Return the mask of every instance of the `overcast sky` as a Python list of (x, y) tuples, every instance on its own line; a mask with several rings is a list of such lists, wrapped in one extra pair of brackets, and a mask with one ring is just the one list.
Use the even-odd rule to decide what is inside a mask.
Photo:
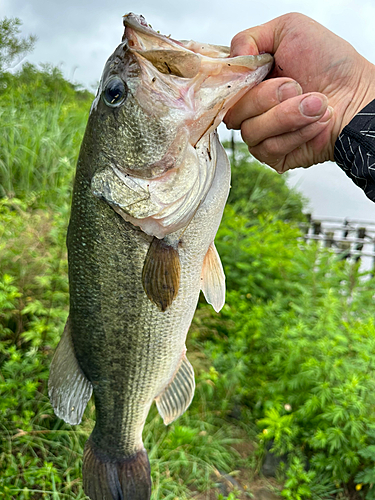
[[(122, 16), (129, 11), (144, 15), (153, 28), (178, 39), (194, 39), (199, 41), (227, 45), (236, 33), (246, 28), (260, 24), (285, 13), (296, 11), (308, 15), (351, 43), (364, 56), (375, 64), (375, 32), (372, 25), (375, 15), (375, 0), (305, 0), (230, 0), (195, 0), (181, 1), (129, 0), (125, 2), (98, 0), (0, 0), (0, 16), (19, 17), (23, 22), (23, 34), (36, 34), (38, 38), (35, 51), (26, 59), (33, 63), (48, 62), (61, 66), (65, 76), (90, 88), (95, 87), (100, 77), (105, 61), (121, 40), (123, 31)], [(290, 182), (294, 184), (310, 198), (313, 215), (357, 218), (375, 221), (375, 205), (333, 164), (325, 164), (305, 170), (299, 169), (290, 174)], [(225, 128), (220, 127), (221, 136), (227, 137)]]

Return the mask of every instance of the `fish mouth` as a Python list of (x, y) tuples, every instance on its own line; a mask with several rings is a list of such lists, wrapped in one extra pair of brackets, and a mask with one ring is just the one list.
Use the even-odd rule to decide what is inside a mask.
[(152, 27), (148, 25), (144, 17), (131, 13), (124, 16), (124, 23), (125, 29), (123, 39), (127, 44), (130, 51), (148, 60), (160, 73), (185, 78), (193, 78), (199, 73), (201, 66), (201, 61), (199, 55), (184, 47), (183, 43), (161, 34), (155, 31)]
[[(127, 45), (129, 52), (136, 57), (143, 72), (152, 75), (153, 82), (158, 75), (165, 84), (165, 88), (175, 90), (167, 93), (163, 89), (158, 94), (160, 99), (166, 102), (167, 107), (174, 108), (188, 96), (195, 96), (197, 102), (205, 103), (204, 112), (208, 116), (204, 127), (200, 118), (190, 120), (201, 124), (198, 128), (190, 134), (190, 143), (194, 146), (205, 134), (214, 131), (221, 121), (228, 109), (236, 103), (248, 89), (263, 80), (272, 67), (274, 58), (269, 54), (250, 55), (230, 57), (230, 48), (192, 41), (179, 41), (155, 31), (146, 21), (143, 16), (130, 13), (123, 17), (124, 29), (123, 42)], [(195, 108), (194, 113), (198, 117), (200, 113)], [(167, 94), (171, 97), (172, 101), (167, 101)], [(156, 68), (157, 73), (151, 74)]]
[(232, 64), (237, 67), (242, 67), (247, 71), (254, 71), (267, 65), (269, 72), (273, 63), (273, 57), (269, 54), (265, 54), (230, 57), (230, 51), (228, 47), (201, 43), (192, 41), (179, 41), (155, 31), (146, 21), (143, 16), (130, 13), (122, 17), (125, 29), (123, 39), (133, 53), (138, 54), (152, 63), (159, 72), (185, 78), (194, 78), (202, 70), (202, 65), (211, 66), (212, 62), (228, 65)]

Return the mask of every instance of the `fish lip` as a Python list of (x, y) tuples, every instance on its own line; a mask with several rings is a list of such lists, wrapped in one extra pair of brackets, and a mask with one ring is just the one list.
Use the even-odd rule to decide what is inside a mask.
[(123, 17), (124, 21), (124, 25), (133, 25), (133, 27), (144, 26), (147, 30), (151, 29), (146, 20), (144, 16), (135, 14), (131, 12), (129, 13), (124, 15)]
[(123, 18), (123, 23), (125, 28), (128, 27), (135, 29), (146, 34), (151, 34), (149, 33), (160, 35), (158, 36), (163, 36), (156, 32), (147, 22), (144, 16), (136, 14), (131, 12), (124, 15)]
[[(123, 24), (125, 29), (123, 37), (123, 41), (131, 39), (134, 43), (134, 37), (132, 37), (132, 30), (138, 34), (141, 34), (154, 37), (173, 47), (178, 47), (183, 50), (191, 52), (190, 50), (185, 48), (182, 43), (169, 37), (155, 31), (147, 22), (143, 15), (137, 15), (133, 13), (129, 13), (123, 16)], [(132, 46), (131, 48), (142, 51), (141, 47)]]

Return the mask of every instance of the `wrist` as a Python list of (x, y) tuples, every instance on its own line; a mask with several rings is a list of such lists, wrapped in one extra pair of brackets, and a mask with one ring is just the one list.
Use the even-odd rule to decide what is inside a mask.
[(355, 67), (351, 69), (352, 77), (350, 83), (348, 81), (343, 86), (341, 92), (342, 95), (336, 94), (332, 100), (337, 101), (333, 104), (334, 108), (335, 121), (331, 131), (331, 139), (329, 147), (329, 159), (334, 162), (334, 148), (337, 140), (342, 131), (360, 111), (375, 99), (375, 66), (361, 56), (359, 56), (361, 59), (357, 70)]
[(360, 110), (344, 128), (335, 144), (334, 158), (336, 162), (354, 183), (358, 185), (372, 201), (375, 201), (375, 171), (372, 169), (375, 164), (375, 146), (374, 142), (375, 116), (375, 98), (370, 103)]
[(352, 92), (348, 92), (350, 99), (342, 116), (338, 129), (336, 139), (342, 131), (345, 126), (349, 124), (352, 119), (365, 107), (372, 101), (375, 99), (375, 66), (364, 59), (365, 63), (361, 72), (359, 72), (353, 82), (352, 88)]

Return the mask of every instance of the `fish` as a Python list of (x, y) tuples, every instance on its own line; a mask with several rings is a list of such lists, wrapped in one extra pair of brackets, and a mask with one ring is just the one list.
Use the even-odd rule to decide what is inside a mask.
[(105, 65), (98, 91), (92, 105), (77, 164), (67, 238), (70, 298), (69, 316), (50, 368), (49, 396), (56, 415), (71, 425), (80, 424), (86, 405), (94, 393), (96, 419), (94, 428), (85, 445), (82, 470), (84, 491), (91, 500), (149, 500), (151, 493), (150, 463), (142, 441), (142, 431), (151, 406), (154, 402), (166, 426), (178, 418), (190, 405), (195, 390), (194, 371), (186, 355), (185, 340), (202, 290), (207, 301), (219, 312), (225, 301), (225, 278), (222, 265), (214, 243), (230, 187), (230, 165), (225, 151), (218, 138), (216, 129), (226, 112), (245, 92), (265, 78), (273, 63), (272, 55), (230, 57), (230, 48), (191, 41), (178, 41), (155, 31), (142, 16), (131, 13), (124, 16), (124, 37)]

